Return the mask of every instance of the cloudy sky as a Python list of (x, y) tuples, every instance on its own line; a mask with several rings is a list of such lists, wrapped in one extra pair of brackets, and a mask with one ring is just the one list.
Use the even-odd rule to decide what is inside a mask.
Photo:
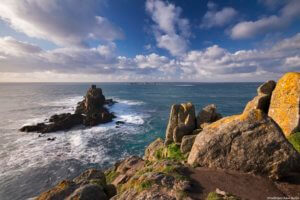
[(0, 0), (0, 82), (71, 81), (91, 82), (96, 81), (187, 81), (207, 82), (246, 81), (262, 81), (270, 79), (276, 79), (287, 71), (300, 71), (300, 0), (294, 0), (183, 0), (50, 0)]

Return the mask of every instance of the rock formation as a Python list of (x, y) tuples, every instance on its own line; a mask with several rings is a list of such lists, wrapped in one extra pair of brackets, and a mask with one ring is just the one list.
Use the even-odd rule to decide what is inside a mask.
[(110, 99), (106, 100), (100, 88), (96, 88), (93, 84), (92, 87), (88, 90), (86, 95), (83, 101), (80, 102), (79, 101), (74, 114), (69, 113), (57, 114), (50, 117), (49, 122), (45, 123), (39, 123), (35, 125), (25, 126), (20, 129), (20, 131), (25, 132), (33, 132), (46, 133), (58, 131), (71, 129), (73, 127), (78, 125), (93, 126), (103, 123), (111, 122), (114, 117), (114, 115), (108, 111), (109, 110), (103, 106), (106, 104), (113, 105), (114, 101)]
[(268, 113), (281, 128), (287, 137), (291, 134), (300, 131), (300, 73), (295, 72), (291, 72), (285, 74), (278, 82), (273, 92), (271, 100), (270, 108)]
[(196, 138), (188, 158), (188, 164), (214, 168), (228, 169), (245, 172), (249, 172), (261, 175), (266, 175), (271, 178), (277, 179), (300, 167), (300, 156), (284, 136), (280, 128), (276, 123), (259, 109), (254, 109), (248, 112), (245, 112), (241, 115), (237, 115), (224, 118), (204, 128), (204, 129)]
[(181, 142), (182, 137), (185, 135), (191, 134), (193, 130), (194, 130), (196, 126), (195, 113), (195, 109), (192, 103), (188, 102), (190, 103), (185, 103), (178, 105), (179, 104), (172, 105), (168, 124), (166, 132), (166, 139), (165, 144), (169, 144), (173, 142), (178, 143), (180, 144)]
[[(134, 155), (118, 162), (103, 173), (98, 170), (88, 170), (71, 181), (63, 181), (48, 191), (43, 193), (37, 198), (38, 200), (75, 199), (129, 200), (133, 199), (142, 200), (151, 200), (155, 199), (168, 200), (215, 199), (265, 199), (270, 196), (283, 197), (281, 198), (300, 196), (300, 186), (299, 182), (300, 172), (300, 155), (287, 140), (282, 130), (286, 128), (289, 133), (297, 130), (299, 120), (299, 73), (291, 73), (284, 76), (277, 84), (273, 81), (269, 81), (261, 85), (257, 91), (258, 95), (248, 103), (242, 114), (230, 116), (220, 119), (221, 115), (217, 113), (215, 104), (209, 105), (202, 109), (196, 119), (194, 106), (190, 103), (186, 103), (172, 106), (165, 139), (158, 138), (147, 147), (143, 159)], [(95, 114), (94, 110), (103, 110), (98, 102), (106, 103), (101, 91), (91, 88), (83, 101), (79, 103), (74, 115), (85, 116)], [(52, 116), (50, 121), (59, 122), (73, 115), (71, 114)], [(94, 118), (88, 125), (98, 122), (99, 118)], [(41, 128), (45, 128), (46, 124), (38, 124)], [(281, 182), (280, 178), (289, 178)], [(293, 184), (286, 182), (290, 178)], [(36, 127), (26, 127), (31, 130)], [(280, 116), (285, 118), (280, 121)], [(88, 104), (92, 101), (94, 105)], [(284, 112), (288, 114), (279, 114)]]
[(195, 139), (197, 135), (185, 135), (182, 139), (182, 140), (181, 144), (180, 149), (183, 154), (190, 152), (194, 143)]
[(217, 112), (217, 108), (215, 104), (211, 104), (206, 106), (198, 113), (197, 118), (197, 129), (203, 129), (204, 127), (205, 126), (218, 120), (222, 118), (222, 115), (218, 113)]
[(248, 103), (245, 108), (244, 111), (247, 112), (253, 109), (259, 109), (263, 111), (264, 113), (268, 113), (272, 93), (276, 85), (276, 82), (271, 80), (270, 80), (260, 86), (257, 90), (257, 94), (258, 94), (254, 99), (249, 102)]
[(116, 189), (113, 185), (107, 184), (105, 174), (99, 170), (93, 169), (89, 169), (76, 178), (71, 181), (66, 180), (62, 181), (50, 190), (43, 193), (36, 198), (38, 200), (59, 200), (63, 199), (74, 200), (99, 200), (99, 199), (103, 200), (107, 200), (116, 194)]

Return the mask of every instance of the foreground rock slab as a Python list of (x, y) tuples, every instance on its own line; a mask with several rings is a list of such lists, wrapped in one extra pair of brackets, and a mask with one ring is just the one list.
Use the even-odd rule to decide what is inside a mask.
[(300, 73), (295, 72), (291, 72), (285, 74), (278, 82), (274, 91), (273, 92), (272, 96), (268, 115), (273, 118), (276, 123), (280, 126), (284, 133), (287, 137), (291, 134), (295, 132), (300, 131)]
[(300, 155), (286, 139), (281, 130), (275, 122), (260, 110), (256, 109), (249, 111), (242, 114), (224, 118), (204, 128), (204, 129), (196, 138), (188, 158), (188, 163), (196, 166), (234, 170), (238, 171), (254, 173), (255, 174), (267, 176), (273, 179), (278, 179), (294, 170), (299, 169), (300, 165)]
[(62, 181), (50, 190), (43, 193), (36, 198), (38, 200), (60, 200), (64, 199), (73, 200), (108, 200), (117, 193), (115, 187), (106, 183), (106, 179), (104, 173), (99, 170), (93, 169), (89, 169), (76, 178), (71, 181), (67, 180)]

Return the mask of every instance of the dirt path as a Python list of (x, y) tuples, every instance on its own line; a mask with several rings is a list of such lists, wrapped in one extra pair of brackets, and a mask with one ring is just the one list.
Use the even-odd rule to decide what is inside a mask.
[(294, 197), (300, 189), (300, 179), (294, 178), (299, 181), (292, 185), (290, 182), (281, 183), (277, 184), (277, 185), (270, 180), (262, 177), (244, 173), (240, 173), (235, 171), (221, 170), (217, 170), (205, 168), (195, 168), (197, 169), (190, 168), (187, 173), (189, 173), (193, 183), (193, 186), (190, 195), (195, 199), (205, 199), (209, 193), (214, 191), (218, 188), (223, 191), (227, 192), (242, 198), (242, 199), (259, 200), (265, 200), (269, 197), (284, 197), (294, 193)]

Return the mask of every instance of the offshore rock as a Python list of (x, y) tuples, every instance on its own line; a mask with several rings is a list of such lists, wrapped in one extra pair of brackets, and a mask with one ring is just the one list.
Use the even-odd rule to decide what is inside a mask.
[(289, 142), (285, 138), (280, 128), (274, 121), (259, 109), (254, 109), (249, 112), (245, 112), (241, 115), (237, 115), (224, 118), (206, 127), (196, 138), (188, 158), (188, 163), (192, 165), (214, 168), (228, 169), (268, 176), (273, 179), (278, 179), (284, 176), (300, 167), (300, 156)]
[(167, 145), (172, 143), (173, 142), (177, 143), (181, 143), (181, 140), (184, 135), (188, 135), (192, 133), (196, 126), (195, 112), (195, 108), (193, 104), (189, 102), (188, 103), (178, 104), (173, 104), (171, 110), (169, 120), (166, 132), (166, 139), (165, 144)]
[(116, 102), (110, 99), (106, 100), (100, 88), (96, 88), (93, 84), (92, 87), (88, 90), (86, 95), (83, 101), (79, 102), (74, 114), (69, 113), (57, 114), (50, 117), (49, 122), (45, 123), (39, 123), (35, 125), (25, 126), (20, 129), (20, 131), (25, 132), (32, 132), (47, 133), (59, 131), (66, 130), (70, 129), (77, 125), (94, 126), (103, 123), (111, 122), (115, 116), (111, 113), (108, 110), (104, 105), (109, 104), (111, 105)]
[(246, 106), (244, 110), (244, 112), (248, 112), (253, 109), (259, 109), (263, 111), (263, 112), (267, 114), (269, 109), (271, 97), (273, 91), (276, 85), (276, 82), (272, 80), (270, 80), (263, 84), (257, 89), (257, 93), (258, 95), (251, 100)]
[(198, 113), (197, 118), (197, 129), (201, 129), (208, 124), (212, 123), (222, 118), (222, 115), (218, 113), (217, 112), (217, 108), (215, 104), (210, 104), (206, 106)]
[(268, 114), (281, 128), (283, 132), (287, 137), (296, 132), (300, 131), (300, 73), (295, 72), (286, 73), (282, 78), (280, 78), (274, 90), (272, 95), (271, 102)]

